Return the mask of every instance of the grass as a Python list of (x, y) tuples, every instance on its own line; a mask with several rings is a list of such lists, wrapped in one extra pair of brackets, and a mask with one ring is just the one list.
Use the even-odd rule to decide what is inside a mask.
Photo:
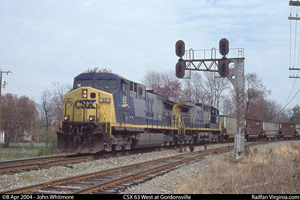
[(291, 144), (278, 145), (270, 149), (257, 149), (251, 152), (248, 156), (244, 155), (244, 157), (239, 160), (234, 160), (234, 154), (224, 157), (218, 161), (210, 165), (206, 172), (199, 174), (194, 178), (189, 177), (189, 180), (181, 180), (185, 184), (179, 184), (177, 189), (178, 193), (191, 194), (261, 194), (299, 194), (300, 190), (300, 144), (296, 143), (289, 143)]
[[(24, 158), (28, 158), (44, 156), (57, 155), (62, 153), (57, 149), (56, 148), (56, 141), (54, 140), (49, 143), (47, 149), (46, 149), (44, 145), (40, 146), (36, 145), (33, 144), (35, 143), (29, 144), (22, 144), (23, 146), (23, 148), (19, 145), (17, 147), (17, 144), (12, 144), (11, 146), (16, 148), (4, 148), (0, 149), (0, 161), (3, 160), (20, 159)], [(1, 151), (12, 151), (9, 153), (2, 153), (1, 155)], [(37, 150), (37, 152), (28, 152), (30, 150)], [(25, 154), (23, 149), (24, 148), (25, 150), (27, 153), (28, 154)]]
[[(24, 151), (35, 150), (39, 150), (45, 147), (43, 146), (36, 146), (32, 145), (34, 146), (26, 145), (22, 144), (24, 149), (26, 150)], [(2, 151), (23, 151), (22, 147), (19, 145), (17, 146), (15, 146), (6, 148), (2, 148)], [(1, 152), (1, 148), (0, 150)]]

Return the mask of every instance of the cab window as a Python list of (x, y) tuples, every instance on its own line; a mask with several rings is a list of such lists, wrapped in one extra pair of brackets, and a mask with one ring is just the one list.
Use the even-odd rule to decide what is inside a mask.
[(95, 87), (101, 89), (116, 89), (118, 87), (118, 83), (117, 80), (111, 79), (99, 79), (101, 80), (96, 80), (95, 83)]
[(91, 81), (93, 80), (75, 80), (74, 83), (74, 89), (79, 88), (85, 86), (90, 86), (91, 87), (93, 82)]
[(126, 83), (122, 81), (122, 83), (121, 88), (123, 93), (127, 93), (126, 87)]

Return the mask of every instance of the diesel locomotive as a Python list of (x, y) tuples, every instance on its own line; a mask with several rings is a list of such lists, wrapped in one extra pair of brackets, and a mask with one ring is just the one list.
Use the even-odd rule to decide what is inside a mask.
[(218, 109), (212, 106), (182, 101), (169, 96), (156, 94), (146, 89), (144, 85), (128, 80), (121, 76), (111, 73), (93, 73), (81, 73), (74, 78), (73, 89), (64, 96), (64, 117), (59, 131), (57, 131), (57, 148), (64, 152), (89, 153), (95, 153), (103, 151), (113, 151), (152, 147), (156, 147), (185, 144), (189, 144), (218, 141), (222, 139), (220, 118)]

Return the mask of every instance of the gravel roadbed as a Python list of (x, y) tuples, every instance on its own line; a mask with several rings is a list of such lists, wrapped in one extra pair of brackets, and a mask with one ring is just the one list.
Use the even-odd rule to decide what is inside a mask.
[[(56, 166), (46, 169), (33, 170), (12, 174), (0, 174), (0, 191), (11, 189), (53, 180), (100, 171), (127, 165), (148, 161), (180, 154), (179, 149), (174, 150), (166, 150), (140, 154), (111, 158), (102, 159), (93, 161), (83, 162), (75, 164), (71, 164), (64, 166)], [(209, 169), (209, 165), (215, 160), (222, 156), (215, 155), (204, 159), (202, 161), (191, 164), (170, 172), (164, 175), (127, 189), (123, 192), (124, 194), (139, 193), (143, 194), (152, 193), (176, 193), (177, 184), (183, 179), (187, 180), (196, 176), (197, 173), (202, 173)], [(228, 144), (218, 144), (214, 145), (209, 145), (208, 149), (216, 148), (230, 145)], [(195, 147), (195, 151), (204, 150), (203, 146)], [(274, 145), (274, 144), (263, 145), (263, 148), (268, 148)], [(186, 151), (189, 151), (188, 147)]]

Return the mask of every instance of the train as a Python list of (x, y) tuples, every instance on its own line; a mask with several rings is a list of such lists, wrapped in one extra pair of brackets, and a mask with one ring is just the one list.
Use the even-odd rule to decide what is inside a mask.
[[(199, 143), (229, 141), (234, 139), (237, 129), (236, 117), (220, 115), (218, 108), (210, 105), (179, 100), (175, 98), (165, 95), (156, 94), (151, 90), (147, 90), (145, 85), (131, 81), (117, 74), (111, 73), (101, 73), (92, 72), (88, 73), (82, 73), (75, 77), (72, 90), (64, 95), (64, 110), (63, 119), (57, 134), (57, 148), (63, 152), (80, 153), (92, 153), (118, 151), (152, 147), (174, 146), (185, 144), (191, 145)], [(246, 140), (260, 139), (297, 139), (300, 126), (284, 123), (270, 123), (257, 120), (245, 119), (245, 136)]]
[(182, 101), (169, 96), (163, 95), (155, 94), (150, 90), (146, 90), (146, 86), (129, 80), (119, 75), (111, 73), (100, 73), (92, 72), (90, 73), (82, 73), (74, 78), (73, 89), (64, 95), (64, 114), (61, 126), (57, 132), (57, 148), (63, 152), (84, 153), (95, 153), (105, 151), (112, 151), (127, 150), (141, 148), (188, 144), (220, 140), (221, 123), (220, 122), (219, 110), (213, 106)]
[[(269, 140), (275, 140), (296, 139), (300, 138), (299, 134), (300, 132), (300, 125), (290, 123), (276, 122), (268, 122), (260, 120), (254, 119), (244, 119), (244, 129), (245, 137), (246, 141)], [(228, 116), (222, 115), (221, 120), (222, 130), (225, 140), (233, 140), (236, 133), (237, 135), (237, 118), (234, 116)]]

